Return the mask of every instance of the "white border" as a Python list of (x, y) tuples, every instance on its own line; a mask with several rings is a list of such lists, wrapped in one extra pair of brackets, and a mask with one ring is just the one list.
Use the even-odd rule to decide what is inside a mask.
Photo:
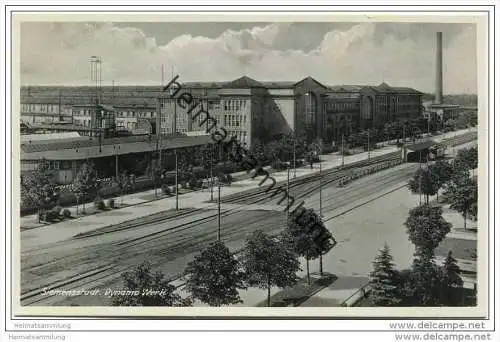
[[(229, 326), (223, 324), (224, 321), (209, 321), (173, 321), (169, 322), (161, 321), (140, 321), (140, 329), (147, 329), (192, 330), (195, 326), (197, 330), (240, 329), (253, 329), (270, 330), (304, 329), (304, 321), (238, 321), (229, 321)], [(340, 328), (343, 330), (372, 330), (387, 329), (389, 325), (385, 322), (377, 321), (361, 321), (354, 321), (307, 321), (307, 329), (332, 329)], [(73, 329), (113, 329), (122, 330), (133, 326), (137, 329), (138, 325), (124, 321), (71, 321)], [(428, 308), (420, 308), (421, 313), (424, 317), (430, 314)], [(481, 93), (480, 77), (485, 73), (478, 72), (478, 92)], [(7, 146), (9, 149), (10, 131), (6, 129)], [(6, 226), (9, 227), (10, 215), (4, 215), (6, 218)], [(7, 114), (7, 126), (11, 125), (11, 117)], [(10, 171), (8, 167), (6, 175), (0, 174), (8, 180)], [(487, 9), (483, 7), (470, 7), (469, 10)], [(493, 113), (493, 100), (489, 105), (490, 113)], [(493, 239), (489, 239), (490, 247), (492, 251), (494, 243)], [(491, 99), (494, 99), (493, 89), (491, 86), (490, 91)], [(10, 97), (8, 94), (6, 100), (7, 107), (9, 107)], [(493, 176), (493, 164), (488, 172)], [(11, 329), (13, 328), (12, 321), (6, 326)], [(364, 7), (368, 10), (373, 9), (380, 10), (380, 8)], [(493, 193), (490, 197), (490, 203), (492, 208)], [(489, 266), (493, 275), (493, 262)], [(352, 7), (336, 8), (337, 9), (353, 9)], [(423, 10), (424, 8), (420, 6), (414, 9)], [(148, 10), (156, 10), (161, 8), (148, 8)], [(411, 7), (405, 7), (404, 10), (411, 10)], [(9, 27), (8, 30), (5, 36), (9, 37)], [(9, 71), (5, 75), (9, 80)], [(384, 8), (384, 10), (391, 10), (391, 8)], [(380, 307), (376, 310), (381, 313)], [(7, 299), (11, 298), (9, 292)], [(10, 239), (10, 233), (6, 236)], [(128, 8), (130, 9), (137, 10), (137, 8)], [(439, 9), (450, 9), (444, 7)], [(7, 259), (8, 265), (11, 261)], [(489, 60), (492, 66), (493, 61)], [(138, 21), (135, 17), (133, 21)], [(81, 308), (71, 308), (72, 310)], [(491, 34), (490, 41), (493, 39)], [(31, 9), (35, 11), (36, 7)], [(77, 8), (71, 8), (72, 11)], [(242, 7), (238, 10), (244, 10)], [(9, 266), (6, 271), (9, 272)], [(491, 289), (493, 292), (493, 283)]]

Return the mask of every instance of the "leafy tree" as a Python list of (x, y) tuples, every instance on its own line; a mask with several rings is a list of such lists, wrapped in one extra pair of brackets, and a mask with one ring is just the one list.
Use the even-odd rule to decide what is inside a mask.
[(455, 290), (463, 286), (463, 281), (460, 276), (460, 269), (457, 264), (457, 260), (452, 256), (452, 251), (449, 251), (444, 263), (441, 268), (442, 275), (441, 298), (442, 303), (449, 306), (458, 304), (454, 296), (452, 295), (457, 292)]
[(372, 306), (396, 306), (400, 301), (396, 273), (394, 269), (393, 258), (390, 253), (389, 248), (386, 243), (373, 263), (373, 270), (370, 274), (370, 281), (371, 289), (369, 298)]
[(441, 273), (438, 267), (434, 262), (432, 256), (427, 254), (422, 254), (417, 251), (416, 256), (413, 262), (411, 271), (405, 288), (408, 302), (415, 306), (434, 306), (438, 304), (440, 299), (441, 279)]
[(115, 181), (120, 190), (121, 204), (123, 204), (123, 198), (124, 192), (125, 192), (130, 189), (132, 185), (131, 182), (130, 178), (125, 170), (123, 172), (119, 174), (117, 179)]
[(54, 179), (54, 172), (50, 168), (49, 162), (44, 159), (39, 163), (37, 168), (29, 175), (25, 176), (21, 176), (21, 186), (23, 190), (23, 196), (28, 202), (36, 205), (39, 213), (38, 217), (39, 223), (41, 220), (40, 213), (45, 209), (47, 209), (55, 205), (59, 197), (59, 193)]
[(438, 201), (439, 192), (439, 189), (445, 185), (448, 181), (450, 181), (453, 174), (453, 167), (448, 162), (439, 160), (435, 163), (430, 165), (429, 168), (430, 172), (436, 177), (436, 181), (438, 188), (436, 192), (436, 197)]
[(469, 149), (460, 149), (457, 154), (455, 158), (455, 163), (459, 165), (463, 165), (467, 170), (473, 170), (477, 168), (478, 166), (478, 151), (477, 146)]
[(309, 265), (309, 261), (320, 257), (320, 273), (323, 274), (322, 265), (322, 256), (330, 251), (336, 244), (336, 242), (332, 235), (325, 226), (320, 217), (315, 213), (313, 209), (304, 209), (291, 213), (288, 220), (287, 231), (292, 239), (296, 253), (306, 258), (307, 272), (307, 278), (309, 284), (310, 282)]
[(182, 299), (179, 295), (174, 293), (175, 287), (169, 283), (161, 272), (152, 273), (150, 264), (145, 262), (132, 271), (122, 273), (124, 285), (123, 291), (128, 291), (121, 295), (113, 297), (112, 306), (190, 306), (189, 300)]
[(83, 210), (85, 210), (85, 200), (88, 196), (92, 197), (92, 198), (96, 196), (100, 187), (100, 183), (98, 179), (97, 172), (94, 167), (94, 164), (91, 162), (82, 164), (78, 172), (77, 173), (73, 184), (75, 192), (82, 195), (83, 201)]
[(294, 251), (290, 239), (286, 234), (282, 234), (279, 238), (270, 237), (260, 230), (258, 230), (248, 237), (246, 241), (242, 263), (247, 284), (251, 286), (267, 289), (268, 295), (268, 306), (271, 306), (271, 297), (270, 293), (271, 287), (276, 286), (282, 288), (295, 285), (298, 279), (296, 274), (300, 269), (300, 263), (298, 260), (298, 256)]
[(414, 244), (417, 251), (420, 255), (433, 255), (434, 250), (450, 231), (451, 229), (451, 224), (442, 218), (442, 208), (437, 206), (432, 206), (425, 204), (410, 210), (409, 215), (405, 223), (410, 241)]
[(238, 261), (234, 257), (229, 250), (221, 241), (217, 241), (204, 250), (190, 262), (184, 272), (187, 278), (186, 285), (186, 289), (191, 293), (192, 297), (212, 306), (218, 306), (241, 303), (242, 301), (239, 296), (238, 289), (245, 289), (244, 282), (244, 273), (240, 270)]
[(415, 173), (413, 177), (409, 180), (408, 185), (412, 193), (421, 194), (425, 195), (426, 203), (429, 204), (429, 196), (435, 195), (439, 189), (440, 185), (439, 179), (437, 175), (432, 172), (430, 168), (419, 168)]
[(477, 218), (477, 201), (478, 195), (477, 178), (471, 178), (466, 174), (453, 177), (453, 178), (447, 185), (444, 193), (445, 201), (450, 204), (450, 208), (460, 213), (464, 220), (464, 229), (466, 229), (466, 217)]

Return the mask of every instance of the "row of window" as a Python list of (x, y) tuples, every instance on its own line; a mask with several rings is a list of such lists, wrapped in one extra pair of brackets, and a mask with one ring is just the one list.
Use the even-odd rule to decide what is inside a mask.
[(243, 109), (247, 107), (247, 100), (223, 100), (223, 107), (225, 111), (237, 111)]
[(325, 110), (334, 111), (346, 111), (355, 110), (359, 107), (359, 103), (355, 102), (332, 102), (330, 101), (325, 104)]
[(224, 126), (233, 127), (247, 126), (246, 125), (247, 119), (247, 115), (224, 115)]

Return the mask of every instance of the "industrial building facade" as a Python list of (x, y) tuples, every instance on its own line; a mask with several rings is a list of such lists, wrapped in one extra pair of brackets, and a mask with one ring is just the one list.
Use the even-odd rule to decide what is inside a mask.
[[(232, 136), (236, 136), (243, 144), (250, 146), (255, 139), (266, 142), (282, 134), (294, 134), (311, 141), (320, 137), (325, 143), (338, 142), (341, 135), (360, 129), (374, 128), (387, 122), (417, 118), (422, 115), (422, 93), (410, 88), (392, 87), (384, 83), (377, 86), (359, 85), (327, 86), (310, 77), (296, 82), (261, 82), (244, 76), (230, 82), (180, 83), (182, 90), (175, 95), (177, 81), (168, 83), (164, 92), (162, 87), (102, 87), (99, 99), (113, 115), (108, 114), (107, 119), (112, 119), (117, 130), (134, 130), (139, 126), (163, 134), (177, 133), (202, 134), (208, 127), (203, 123), (207, 112)], [(21, 91), (21, 121), (28, 124), (71, 124), (71, 128), (82, 127), (81, 133), (95, 126), (94, 94), (95, 89), (91, 87), (24, 87)], [(191, 110), (177, 98), (181, 92), (190, 94), (197, 107)], [(106, 125), (113, 125), (106, 120)]]

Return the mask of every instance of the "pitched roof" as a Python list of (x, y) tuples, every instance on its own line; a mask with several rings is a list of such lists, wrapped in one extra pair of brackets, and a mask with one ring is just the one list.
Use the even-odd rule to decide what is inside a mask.
[(232, 81), (225, 84), (225, 87), (232, 88), (246, 88), (265, 87), (262, 83), (255, 80), (246, 76), (244, 76)]
[(303, 79), (295, 83), (294, 86), (297, 86), (302, 83), (307, 82), (312, 82), (317, 84), (326, 89), (329, 88), (323, 84), (310, 76), (308, 76)]
[(266, 81), (264, 82), (260, 82), (265, 88), (270, 89), (289, 89), (294, 87), (294, 85), (298, 82), (292, 81)]

